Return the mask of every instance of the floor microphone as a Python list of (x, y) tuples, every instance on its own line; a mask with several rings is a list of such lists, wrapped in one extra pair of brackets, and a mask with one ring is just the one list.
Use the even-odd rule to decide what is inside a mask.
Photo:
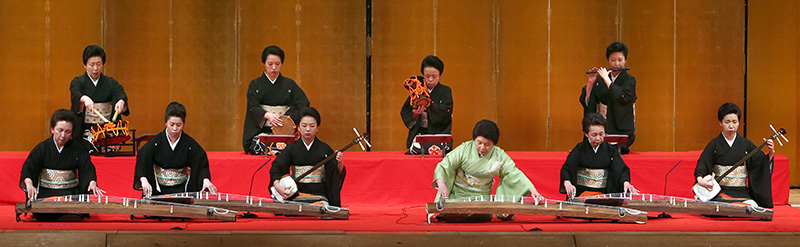
[[(270, 157), (267, 161), (258, 168), (253, 174), (251, 178), (251, 181), (249, 190), (248, 195), (248, 199), (252, 194), (252, 189), (254, 181), (255, 176), (258, 171), (259, 171), (273, 159), (273, 157)], [(257, 215), (252, 213), (249, 211), (245, 213), (243, 213), (240, 215), (239, 216), (243, 218), (255, 218), (258, 216)]]
[[(665, 176), (664, 191), (663, 195), (666, 196), (667, 180), (668, 176), (682, 161), (683, 160), (679, 160), (679, 162), (674, 165), (668, 172)], [(659, 217), (657, 218), (671, 218), (673, 217), (665, 212), (663, 212), (657, 216)]]

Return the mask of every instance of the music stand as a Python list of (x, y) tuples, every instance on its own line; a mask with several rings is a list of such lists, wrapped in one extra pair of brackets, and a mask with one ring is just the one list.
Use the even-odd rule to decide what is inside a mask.
[(426, 135), (419, 135), (415, 136), (415, 142), (420, 143), (421, 153), (421, 157), (424, 158), (425, 152), (424, 148), (426, 143), (441, 143), (442, 147), (442, 156), (446, 156), (446, 150), (444, 149), (445, 143), (452, 142), (452, 134), (428, 134)]
[[(265, 143), (273, 143), (282, 142), (288, 144), (296, 140), (297, 138), (296, 136), (292, 135), (260, 135), (259, 138), (260, 142)], [(265, 157), (271, 155), (271, 144), (268, 148), (265, 153)]]
[(604, 141), (607, 142), (612, 145), (616, 145), (618, 152), (621, 152), (621, 146), (618, 144), (627, 142), (628, 136), (629, 135), (616, 135), (608, 134), (604, 136)]

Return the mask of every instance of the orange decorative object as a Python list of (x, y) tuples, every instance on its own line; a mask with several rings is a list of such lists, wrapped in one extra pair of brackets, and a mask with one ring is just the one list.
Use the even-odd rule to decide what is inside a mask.
[(416, 108), (420, 106), (428, 107), (431, 103), (431, 99), (423, 77), (419, 76), (412, 76), (404, 81), (404, 86), (408, 92), (411, 99), (410, 103), (412, 107)]
[(121, 120), (114, 122), (108, 122), (104, 124), (91, 127), (91, 132), (93, 136), (93, 143), (106, 145), (107, 144), (119, 144), (131, 139), (132, 135), (130, 131), (128, 126), (129, 122)]

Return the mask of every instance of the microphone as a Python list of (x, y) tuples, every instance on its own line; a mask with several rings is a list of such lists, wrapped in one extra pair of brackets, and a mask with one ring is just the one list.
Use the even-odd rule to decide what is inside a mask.
[[(669, 174), (683, 161), (681, 160), (678, 161), (668, 172), (665, 176), (664, 191), (663, 195), (666, 196), (667, 179)], [(665, 212), (663, 212), (657, 216), (659, 217), (657, 218), (671, 218), (673, 217)]]
[[(267, 161), (258, 168), (253, 174), (251, 178), (250, 188), (249, 189), (248, 196), (249, 198), (252, 194), (252, 189), (254, 181), (255, 176), (257, 172), (261, 170), (266, 164), (270, 163), (270, 162), (273, 158), (274, 157), (270, 157)], [(258, 216), (257, 215), (252, 213), (249, 211), (245, 212), (247, 213), (243, 213), (240, 215), (239, 216), (243, 218), (255, 218)]]
[[(630, 70), (630, 68), (628, 67), (623, 67), (621, 68), (614, 68), (608, 69), (606, 70), (613, 71), (621, 71)], [(597, 70), (592, 70), (590, 71), (586, 71), (586, 75), (587, 74), (597, 73), (599, 71)]]

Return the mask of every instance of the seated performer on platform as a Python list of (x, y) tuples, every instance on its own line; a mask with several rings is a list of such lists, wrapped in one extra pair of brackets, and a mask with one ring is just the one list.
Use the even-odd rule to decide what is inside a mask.
[(261, 59), (265, 69), (262, 76), (252, 80), (249, 85), (247, 93), (247, 110), (243, 132), (243, 147), (246, 154), (263, 154), (264, 148), (259, 146), (258, 135), (262, 133), (272, 134), (271, 126), (283, 126), (282, 115), (290, 116), (296, 126), (299, 121), (299, 109), (311, 105), (303, 90), (292, 79), (285, 77), (280, 73), (285, 55), (283, 50), (276, 46), (268, 46), (263, 50)]
[(186, 110), (184, 106), (177, 102), (172, 102), (166, 107), (165, 118), (166, 129), (149, 140), (138, 152), (136, 164), (133, 188), (137, 190), (142, 190), (142, 197), (157, 195), (186, 192), (208, 191), (215, 195), (217, 190), (210, 180), (209, 161), (206, 152), (195, 140), (182, 130), (185, 126)]
[(90, 131), (90, 127), (104, 122), (94, 111), (96, 109), (105, 117), (110, 121), (115, 112), (122, 115), (128, 116), (130, 112), (128, 108), (128, 98), (121, 84), (113, 78), (103, 74), (103, 70), (106, 60), (106, 55), (103, 49), (96, 45), (89, 45), (84, 49), (83, 56), (83, 63), (86, 69), (86, 73), (76, 77), (70, 82), (71, 102), (71, 109), (77, 114), (78, 118), (73, 135), (74, 140), (87, 139), (91, 144)]
[(560, 193), (566, 193), (568, 198), (610, 193), (636, 193), (640, 192), (630, 183), (630, 170), (615, 147), (604, 141), (606, 121), (599, 113), (589, 113), (584, 118), (582, 122), (585, 138), (572, 149), (561, 169), (561, 178)]
[(315, 137), (322, 120), (320, 114), (314, 107), (301, 108), (298, 128), (301, 135), (300, 139), (287, 145), (274, 161), (270, 170), (270, 186), (274, 186), (277, 191), (285, 197), (291, 196), (289, 189), (278, 182), (284, 175), (299, 176), (330, 155), (336, 155), (336, 157), (297, 182), (297, 187), (299, 195), (291, 200), (311, 203), (322, 201), (334, 206), (341, 206), (340, 192), (345, 178), (346, 172), (343, 161), (343, 153), (334, 150), (326, 143)]
[[(430, 55), (423, 59), (420, 70), (425, 79), (425, 83), (430, 95), (431, 101), (431, 105), (427, 107), (421, 106), (414, 109), (411, 105), (411, 97), (408, 97), (401, 107), (401, 117), (405, 125), (409, 130), (406, 143), (406, 147), (411, 151), (413, 149), (412, 144), (416, 135), (421, 134), (451, 134), (452, 122), (453, 100), (451, 88), (439, 82), (441, 76), (443, 72), (444, 66), (443, 62), (436, 56)], [(448, 143), (449, 147), (439, 147), (443, 150), (451, 149), (452, 143)], [(426, 152), (427, 148), (420, 145), (421, 152)], [(406, 154), (411, 154), (414, 152), (409, 152)]]
[(621, 149), (621, 154), (628, 154), (631, 146), (635, 140), (635, 103), (637, 99), (636, 92), (636, 79), (625, 70), (619, 71), (612, 71), (609, 69), (617, 69), (625, 67), (627, 59), (628, 49), (626, 45), (620, 42), (614, 42), (607, 47), (606, 54), (609, 68), (592, 68), (591, 71), (597, 71), (597, 73), (588, 74), (588, 82), (586, 86), (581, 89), (581, 95), (579, 100), (584, 110), (584, 116), (589, 113), (600, 113), (608, 119), (608, 126), (606, 129), (606, 134), (624, 135), (628, 135), (627, 142), (619, 144)]
[[(61, 109), (54, 112), (50, 122), (52, 136), (36, 145), (30, 153), (24, 163), (21, 172), (20, 187), (25, 193), (28, 200), (53, 196), (93, 193), (99, 196), (103, 195), (104, 191), (98, 188), (96, 171), (88, 153), (78, 140), (72, 140), (73, 123), (79, 121), (73, 112), (65, 109)], [(34, 214), (34, 218), (40, 221), (69, 220), (78, 220), (82, 218), (78, 215), (69, 215), (70, 219), (63, 219), (64, 214)]]
[[(516, 167), (515, 163), (505, 151), (496, 145), (500, 137), (499, 129), (494, 122), (485, 119), (477, 122), (473, 130), (473, 140), (465, 142), (446, 155), (442, 161), (436, 165), (432, 186), (438, 190), (436, 201), (465, 198), (476, 196), (490, 195), (493, 187), (494, 177), (500, 177), (495, 195), (514, 196), (525, 196), (530, 195), (537, 202), (544, 199), (524, 173)], [(467, 215), (444, 215), (440, 214), (438, 218), (443, 221), (454, 222), (482, 222), (492, 220), (492, 215), (477, 214)], [(497, 215), (501, 220), (512, 220), (514, 215)]]
[(738, 106), (732, 103), (724, 103), (718, 110), (718, 119), (723, 132), (708, 143), (698, 160), (695, 172), (697, 184), (711, 190), (715, 176), (720, 176), (750, 152), (756, 151), (757, 153), (746, 161), (744, 165), (737, 168), (718, 183), (722, 191), (711, 200), (727, 202), (743, 202), (751, 199), (761, 207), (773, 208), (773, 202), (771, 188), (771, 169), (775, 152), (773, 140), (767, 140), (768, 156), (760, 150), (756, 150), (757, 146), (749, 140), (737, 134), (741, 112)]

